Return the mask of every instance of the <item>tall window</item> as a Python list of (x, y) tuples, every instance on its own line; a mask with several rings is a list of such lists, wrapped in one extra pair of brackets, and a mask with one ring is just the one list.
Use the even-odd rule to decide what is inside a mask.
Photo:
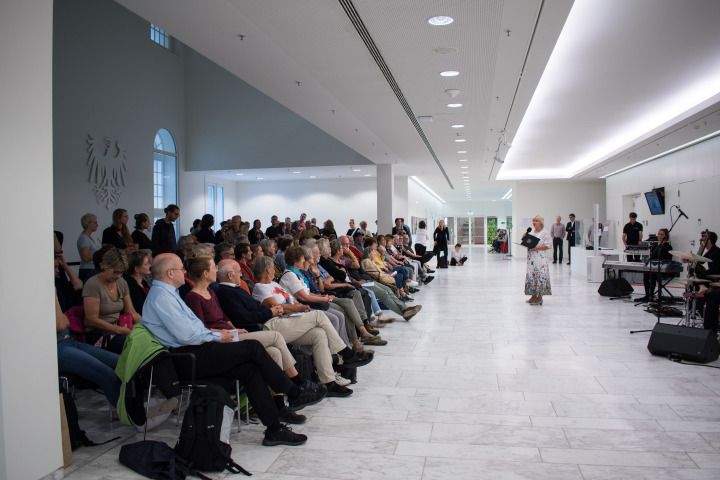
[[(153, 173), (154, 195), (154, 216), (156, 220), (165, 216), (164, 210), (167, 205), (172, 204), (177, 204), (177, 154), (174, 139), (167, 129), (162, 129), (157, 132), (154, 143)], [(177, 225), (175, 225), (176, 236), (178, 231)]]
[(150, 27), (150, 36), (151, 40), (169, 50), (170, 48), (170, 36), (164, 30), (160, 29), (157, 25), (151, 24)]
[(219, 225), (222, 220), (224, 220), (224, 186), (212, 183), (208, 183), (207, 186), (206, 209), (207, 213), (211, 214), (215, 219), (215, 230), (220, 229)]

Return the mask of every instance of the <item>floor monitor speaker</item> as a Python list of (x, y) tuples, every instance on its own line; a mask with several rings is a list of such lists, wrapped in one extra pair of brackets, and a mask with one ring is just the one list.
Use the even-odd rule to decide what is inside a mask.
[(720, 354), (720, 345), (715, 334), (710, 330), (658, 323), (652, 331), (647, 348), (652, 355), (669, 356), (698, 363), (706, 363), (716, 360)]

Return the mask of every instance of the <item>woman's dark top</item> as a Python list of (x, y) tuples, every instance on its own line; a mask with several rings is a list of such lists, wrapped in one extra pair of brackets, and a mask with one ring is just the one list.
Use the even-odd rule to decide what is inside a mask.
[(139, 250), (151, 249), (151, 244), (150, 240), (145, 233), (139, 230), (134, 230), (131, 237), (135, 245), (138, 245)]
[(264, 234), (263, 234), (262, 230), (259, 230), (253, 229), (248, 232), (248, 237), (251, 245), (252, 244), (256, 244), (258, 243), (265, 238)]
[(147, 291), (149, 291), (150, 286), (143, 278), (143, 286), (141, 287), (133, 277), (126, 273), (122, 276), (125, 279), (129, 289), (129, 295), (134, 308), (138, 314), (142, 315), (143, 306), (147, 295)]
[(438, 246), (442, 247), (447, 245), (449, 241), (449, 231), (447, 227), (441, 230), (440, 227), (437, 227), (434, 232), (433, 239), (437, 242)]
[(658, 244), (651, 249), (650, 258), (651, 260), (672, 261), (672, 254), (668, 253), (672, 250), (672, 245), (668, 242), (664, 242), (666, 243)]
[(196, 293), (191, 291), (186, 295), (184, 300), (188, 306), (205, 325), (209, 329), (230, 329), (229, 324), (230, 320), (224, 313), (220, 306), (219, 302), (215, 293), (210, 289), (208, 289), (211, 298), (207, 299)]
[(209, 229), (202, 229), (197, 233), (196, 237), (199, 243), (209, 243), (216, 244), (215, 237), (214, 233)]
[(127, 247), (122, 237), (114, 226), (110, 226), (103, 230), (102, 240), (101, 242), (103, 245), (108, 244), (112, 245), (117, 248), (122, 249), (126, 249)]

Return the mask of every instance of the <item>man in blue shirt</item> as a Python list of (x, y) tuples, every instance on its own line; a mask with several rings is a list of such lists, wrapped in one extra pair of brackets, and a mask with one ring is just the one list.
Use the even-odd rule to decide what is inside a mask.
[[(307, 436), (294, 432), (278, 421), (278, 411), (267, 387), (271, 387), (275, 393), (287, 393), (291, 409), (297, 410), (305, 406), (319, 402), (326, 394), (326, 388), (308, 382), (301, 386), (295, 385), (270, 357), (260, 343), (254, 340), (235, 342), (233, 330), (210, 331), (178, 295), (177, 289), (184, 284), (184, 269), (179, 257), (173, 254), (161, 254), (154, 261), (151, 269), (154, 281), (144, 305), (142, 322), (151, 332), (159, 342), (175, 352), (192, 353), (196, 356), (196, 376), (200, 378), (206, 377), (227, 377), (239, 380), (263, 424), (267, 427), (262, 445), (300, 445), (306, 442)], [(175, 365), (179, 379), (191, 378), (190, 366), (181, 361)]]

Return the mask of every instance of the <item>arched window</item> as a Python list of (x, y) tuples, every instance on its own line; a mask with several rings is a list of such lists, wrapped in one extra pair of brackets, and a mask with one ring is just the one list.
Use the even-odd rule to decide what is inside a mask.
[[(155, 136), (154, 145), (153, 178), (154, 182), (154, 214), (155, 220), (165, 217), (164, 209), (168, 204), (177, 204), (177, 156), (175, 142), (170, 132), (165, 129), (160, 129)], [(178, 231), (177, 225), (175, 225), (176, 236)]]

